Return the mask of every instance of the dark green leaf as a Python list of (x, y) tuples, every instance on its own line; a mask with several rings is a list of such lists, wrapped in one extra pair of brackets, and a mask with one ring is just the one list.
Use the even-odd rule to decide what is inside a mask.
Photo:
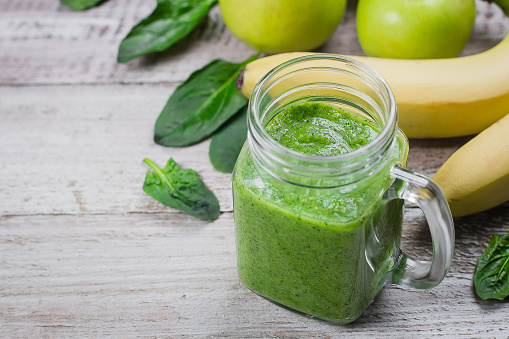
[(214, 194), (208, 189), (194, 170), (190, 169), (184, 170), (170, 157), (165, 167), (161, 169), (149, 159), (144, 159), (144, 162), (152, 168), (155, 172), (148, 171), (144, 183), (143, 190), (149, 195), (161, 203), (165, 205), (181, 210), (189, 215), (205, 220), (214, 220), (218, 218), (220, 210), (219, 203)]
[(497, 235), (493, 236), (489, 244), (478, 260), (474, 274), (474, 283), (476, 292), (479, 297), (484, 300), (489, 299), (493, 299), (502, 300), (509, 296), (509, 233), (501, 238)]
[(247, 105), (244, 108), (226, 123), (222, 126), (220, 130), (213, 135), (211, 141), (209, 149), (209, 158), (214, 168), (219, 171), (226, 173), (231, 173), (235, 165), (238, 156), (245, 142), (247, 135)]
[(509, 2), (505, 0), (487, 0), (488, 2), (497, 4), (504, 12), (508, 17), (509, 15)]
[(121, 43), (119, 47), (118, 61), (124, 63), (136, 57), (146, 54), (165, 50), (189, 34), (206, 16), (211, 6), (215, 4), (218, 0), (158, 0), (157, 6), (153, 13), (135, 26)]
[(80, 11), (96, 6), (99, 3), (103, 1), (104, 0), (61, 0), (61, 2), (65, 4), (73, 10)]
[(179, 86), (171, 96), (156, 122), (154, 139), (156, 143), (166, 146), (180, 147), (190, 145), (200, 141), (209, 136), (243, 107), (247, 103), (247, 99), (241, 95), (236, 86), (236, 77), (246, 64), (254, 60), (257, 56), (253, 56), (244, 62), (239, 64), (230, 63), (223, 60), (215, 60), (203, 68), (193, 73), (184, 83)]

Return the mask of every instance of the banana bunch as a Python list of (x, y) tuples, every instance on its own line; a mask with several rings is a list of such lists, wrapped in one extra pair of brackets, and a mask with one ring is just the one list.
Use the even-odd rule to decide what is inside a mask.
[[(394, 93), (399, 113), (399, 126), (409, 138), (437, 138), (461, 136), (480, 133), (451, 156), (438, 171), (433, 179), (442, 189), (448, 200), (453, 216), (462, 216), (487, 210), (509, 200), (509, 33), (503, 41), (491, 49), (475, 55), (448, 59), (402, 60), (354, 56), (349, 57), (370, 66), (386, 80)], [(288, 60), (312, 53), (285, 53), (262, 58), (249, 63), (239, 77), (237, 83), (244, 96), (249, 97), (256, 83), (274, 67)], [(507, 12), (509, 12), (509, 0), (495, 0)]]
[[(409, 138), (436, 138), (461, 136), (479, 133), (509, 112), (509, 35), (496, 46), (484, 52), (474, 55), (445, 59), (408, 60), (353, 56), (347, 56), (369, 66), (379, 73), (388, 83), (394, 93), (399, 113), (399, 126)], [(312, 53), (284, 53), (258, 59), (247, 65), (238, 80), (239, 89), (248, 98), (256, 83), (268, 72), (277, 65), (294, 58)]]
[[(480, 133), (457, 151), (446, 161), (435, 175), (433, 179), (443, 190), (448, 200), (449, 205), (454, 216), (463, 216), (483, 211), (509, 201), (509, 113), (506, 116)], [(509, 0), (493, 0), (505, 13), (509, 17)]]
[(453, 216), (462, 216), (483, 211), (496, 206), (509, 200), (509, 113), (505, 117), (483, 131), (455, 152), (442, 166), (435, 175), (433, 179), (442, 189), (449, 203)]

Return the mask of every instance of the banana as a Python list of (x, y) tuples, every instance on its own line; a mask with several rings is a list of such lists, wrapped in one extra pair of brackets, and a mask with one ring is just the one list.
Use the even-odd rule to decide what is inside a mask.
[(442, 165), (435, 175), (433, 179), (442, 189), (449, 203), (453, 216), (463, 216), (483, 211), (496, 206), (509, 200), (509, 113), (507, 115), (483, 131), (460, 148)]
[[(388, 59), (358, 56), (347, 56), (369, 66), (379, 73), (388, 83), (394, 93), (399, 113), (399, 126), (409, 138), (434, 138), (462, 136), (479, 133), (509, 112), (509, 33), (497, 46), (478, 54), (456, 58), (416, 60)], [(294, 58), (313, 53), (284, 53), (258, 59), (248, 64), (239, 76), (237, 83), (244, 96), (249, 97), (255, 85), (266, 73), (279, 64)]]

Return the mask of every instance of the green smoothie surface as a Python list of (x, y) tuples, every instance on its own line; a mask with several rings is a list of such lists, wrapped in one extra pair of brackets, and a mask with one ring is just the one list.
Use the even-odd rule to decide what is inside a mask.
[(368, 143), (379, 134), (380, 128), (372, 122), (334, 106), (316, 102), (306, 102), (289, 106), (277, 114), (266, 127), (266, 132), (280, 144), (295, 151), (311, 155), (332, 156), (351, 152)]

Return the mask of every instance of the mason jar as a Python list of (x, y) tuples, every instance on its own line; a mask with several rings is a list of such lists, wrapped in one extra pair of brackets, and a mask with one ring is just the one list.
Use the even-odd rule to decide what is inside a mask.
[[(408, 139), (397, 127), (397, 108), (393, 94), (384, 79), (373, 70), (358, 61), (334, 55), (321, 54), (297, 58), (280, 65), (263, 77), (253, 90), (248, 108), (248, 139), (236, 163), (233, 179), (234, 214), (238, 273), (244, 285), (259, 295), (289, 309), (335, 323), (347, 323), (359, 318), (385, 285), (392, 283), (420, 289), (432, 288), (442, 281), (451, 263), (454, 245), (454, 231), (452, 218), (446, 199), (438, 186), (428, 178), (405, 169), (408, 150)], [(281, 145), (266, 130), (267, 125), (286, 109), (303, 103), (324, 104), (367, 120), (379, 127), (379, 132), (370, 142), (350, 152), (336, 155), (306, 154)], [(404, 206), (404, 199), (418, 205), (423, 211), (431, 231), (433, 248), (431, 261), (413, 259), (400, 249)], [(303, 131), (311, 137), (317, 130)]]

